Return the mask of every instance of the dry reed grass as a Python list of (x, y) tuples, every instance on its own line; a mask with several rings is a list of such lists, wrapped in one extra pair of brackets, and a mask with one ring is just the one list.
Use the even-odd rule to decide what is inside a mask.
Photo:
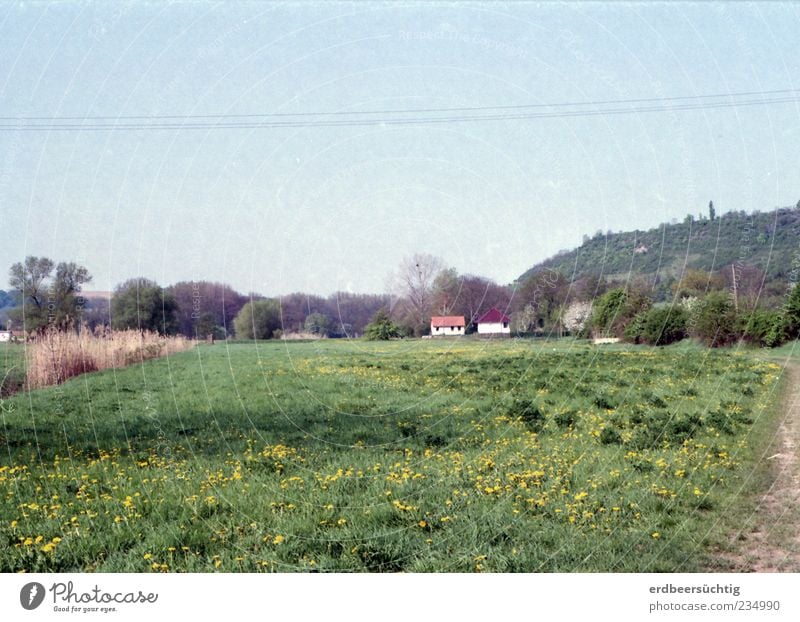
[(67, 379), (83, 373), (121, 367), (151, 359), (176, 353), (192, 347), (193, 342), (182, 337), (171, 336), (167, 337), (151, 332), (141, 332), (136, 330), (108, 331), (95, 335), (87, 331), (79, 333), (50, 330), (35, 338), (26, 348), (27, 373), (26, 378), (27, 388), (32, 389), (62, 383)]

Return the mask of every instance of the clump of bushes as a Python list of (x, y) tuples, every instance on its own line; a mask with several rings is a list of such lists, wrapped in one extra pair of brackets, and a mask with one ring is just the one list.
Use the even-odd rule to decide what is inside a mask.
[(704, 344), (710, 347), (716, 347), (728, 345), (739, 339), (738, 322), (731, 296), (727, 293), (719, 292), (712, 292), (699, 302), (695, 311), (693, 324), (694, 336), (698, 337)]
[(634, 342), (657, 346), (665, 346), (680, 341), (686, 337), (689, 318), (686, 311), (682, 306), (674, 306), (653, 308), (636, 316), (625, 331), (625, 337)]
[(599, 336), (610, 336), (623, 337), (628, 326), (636, 316), (648, 310), (652, 305), (652, 300), (636, 289), (617, 288), (606, 293), (594, 304), (592, 314), (586, 324), (587, 328), (592, 333)]
[(365, 327), (364, 336), (367, 340), (386, 340), (401, 337), (401, 330), (390, 318), (388, 312), (384, 309), (380, 309), (373, 317), (371, 322)]
[[(670, 345), (690, 335), (710, 347), (721, 347), (743, 340), (764, 347), (777, 347), (789, 341), (800, 338), (800, 285), (795, 285), (781, 309), (756, 309), (739, 313), (730, 292), (712, 291), (700, 299), (694, 298), (686, 299), (679, 305), (651, 308), (643, 297), (634, 298), (624, 290), (613, 290), (602, 297), (596, 306), (592, 321), (593, 331), (618, 335), (622, 327), (622, 335), (627, 341), (658, 346)], [(634, 316), (630, 315), (638, 306), (639, 310)]]
[(739, 323), (739, 330), (744, 339), (763, 347), (777, 347), (786, 341), (786, 329), (783, 314), (775, 310), (755, 310), (741, 316)]

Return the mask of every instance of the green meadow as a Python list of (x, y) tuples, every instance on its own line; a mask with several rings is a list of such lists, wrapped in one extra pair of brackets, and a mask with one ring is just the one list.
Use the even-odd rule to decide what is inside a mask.
[(25, 365), (24, 346), (12, 343), (0, 343), (0, 399), (18, 391), (22, 388), (25, 376)]
[(110, 572), (223, 571), (489, 572), (585, 571), (663, 572), (723, 569), (716, 555), (727, 546), (736, 516), (752, 513), (753, 494), (764, 478), (759, 459), (773, 431), (780, 365), (729, 350), (709, 350), (685, 344), (659, 349), (628, 346), (595, 347), (571, 340), (445, 340), (276, 342), (204, 344), (180, 354), (121, 369), (82, 375), (59, 386), (3, 397), (0, 436), (0, 572), (97, 571)]

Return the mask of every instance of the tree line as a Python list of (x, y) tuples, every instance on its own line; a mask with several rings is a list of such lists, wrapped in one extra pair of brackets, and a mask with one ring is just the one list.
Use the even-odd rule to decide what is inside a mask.
[(388, 294), (335, 293), (326, 297), (298, 292), (276, 297), (240, 293), (227, 284), (207, 281), (183, 281), (164, 288), (149, 278), (132, 278), (116, 286), (109, 299), (83, 297), (83, 287), (93, 279), (86, 268), (73, 262), (55, 262), (45, 257), (28, 257), (9, 270), (10, 292), (0, 291), (0, 313), (8, 319), (12, 328), (34, 334), (50, 327), (59, 330), (137, 329), (196, 338), (270, 339), (284, 336), (393, 338), (429, 335), (432, 315), (463, 316), (469, 333), (480, 316), (493, 307), (510, 316), (513, 334), (613, 336), (637, 343), (665, 344), (691, 335), (710, 345), (725, 345), (741, 339), (770, 347), (797, 337), (800, 290), (780, 291), (775, 287), (765, 288), (765, 275), (755, 267), (733, 266), (714, 273), (689, 269), (671, 285), (669, 302), (659, 302), (653, 281), (641, 277), (622, 284), (592, 274), (571, 280), (555, 269), (541, 270), (514, 284), (502, 285), (481, 275), (461, 274), (434, 255), (420, 253), (404, 258), (389, 280)]
[(389, 296), (338, 292), (326, 297), (296, 292), (284, 296), (269, 298), (256, 293), (242, 294), (228, 284), (206, 281), (182, 281), (164, 288), (153, 280), (141, 277), (130, 279), (116, 286), (109, 299), (84, 296), (85, 286), (93, 280), (87, 268), (72, 262), (55, 262), (49, 258), (29, 256), (23, 262), (15, 263), (9, 270), (9, 291), (0, 290), (0, 322), (14, 330), (33, 336), (48, 329), (71, 330), (135, 329), (202, 339), (207, 337), (272, 338), (288, 333), (333, 337), (359, 336), (377, 311), (389, 305)]
[[(656, 303), (641, 286), (614, 287), (595, 301), (591, 314), (581, 332), (585, 336), (615, 337), (634, 343), (643, 343), (651, 345), (668, 345), (688, 337), (694, 338), (711, 347), (724, 346), (743, 341), (763, 347), (776, 347), (800, 337), (800, 284), (788, 284), (778, 306), (771, 298), (769, 307), (760, 301), (758, 295), (738, 295), (739, 286), (731, 289), (720, 274), (688, 269), (682, 278), (672, 288), (673, 298), (668, 302)], [(739, 282), (734, 275), (734, 285)]]

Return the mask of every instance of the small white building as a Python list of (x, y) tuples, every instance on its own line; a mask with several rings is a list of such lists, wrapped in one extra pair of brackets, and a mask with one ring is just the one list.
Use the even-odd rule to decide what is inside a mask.
[(611, 337), (593, 337), (593, 345), (602, 345), (619, 343), (621, 338)]
[(493, 307), (476, 321), (477, 327), (477, 331), (479, 335), (510, 335), (510, 318), (495, 308)]
[(465, 334), (465, 320), (463, 316), (435, 316), (431, 318), (431, 336), (461, 336)]
[(12, 335), (11, 331), (0, 331), (0, 342), (7, 342), (11, 341), (11, 337)]

